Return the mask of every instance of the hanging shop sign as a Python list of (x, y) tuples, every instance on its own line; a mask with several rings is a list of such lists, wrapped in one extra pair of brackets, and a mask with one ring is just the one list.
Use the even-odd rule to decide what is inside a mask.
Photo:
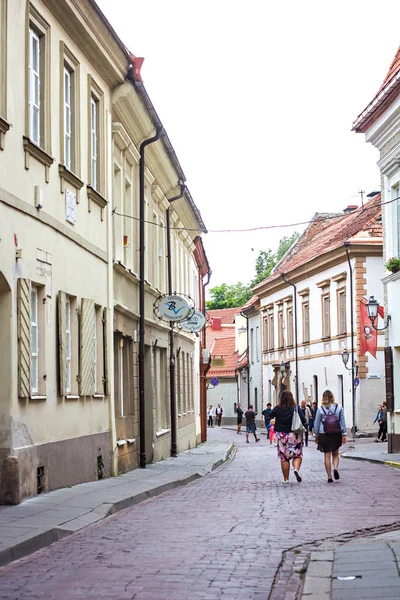
[(169, 296), (164, 296), (158, 299), (154, 306), (154, 309), (158, 317), (163, 320), (171, 322), (181, 322), (186, 320), (192, 311), (192, 308), (189, 303), (184, 297), (177, 295), (167, 295)]
[(195, 332), (200, 331), (204, 326), (206, 322), (205, 316), (199, 310), (195, 310), (193, 314), (188, 319), (181, 323), (182, 328), (186, 331)]

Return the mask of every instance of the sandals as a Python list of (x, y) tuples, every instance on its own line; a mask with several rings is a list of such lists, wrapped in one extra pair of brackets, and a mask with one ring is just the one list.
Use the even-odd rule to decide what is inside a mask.
[(339, 480), (340, 478), (340, 476), (338, 470), (334, 469), (333, 471), (334, 477), (335, 480)]

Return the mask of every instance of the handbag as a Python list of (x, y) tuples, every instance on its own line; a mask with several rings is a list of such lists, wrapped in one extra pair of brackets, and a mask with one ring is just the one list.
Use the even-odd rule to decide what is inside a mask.
[(297, 408), (294, 408), (294, 412), (293, 412), (291, 429), (292, 431), (293, 432), (297, 434), (301, 434), (305, 432), (306, 430), (302, 423), (301, 419), (299, 415), (298, 410)]

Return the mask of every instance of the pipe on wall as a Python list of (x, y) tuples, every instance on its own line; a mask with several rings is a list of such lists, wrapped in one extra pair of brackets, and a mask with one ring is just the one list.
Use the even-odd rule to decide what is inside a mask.
[(352, 378), (352, 433), (353, 441), (355, 440), (356, 426), (356, 388), (354, 384), (355, 374), (354, 332), (354, 301), (353, 278), (353, 271), (349, 254), (350, 242), (346, 241), (344, 245), (347, 257), (349, 267), (350, 281), (350, 315), (351, 337), (351, 354), (352, 366), (351, 370)]
[(296, 393), (296, 401), (299, 405), (299, 391), (298, 368), (298, 330), (297, 307), (297, 288), (295, 284), (286, 278), (285, 273), (281, 273), (282, 280), (294, 288), (294, 300), (293, 304), (294, 312), (294, 319), (295, 351), (295, 361), (296, 383), (295, 387)]
[(139, 391), (139, 428), (140, 438), (139, 461), (140, 468), (146, 468), (145, 422), (145, 374), (144, 370), (145, 352), (145, 240), (145, 148), (159, 139), (163, 128), (157, 125), (155, 135), (143, 141), (140, 146), (139, 180), (140, 186), (140, 209), (139, 248), (139, 256), (140, 268), (139, 275), (140, 279), (139, 296)]

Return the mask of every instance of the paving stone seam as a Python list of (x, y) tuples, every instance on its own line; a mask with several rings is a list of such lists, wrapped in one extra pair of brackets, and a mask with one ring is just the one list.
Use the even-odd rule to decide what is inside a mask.
[[(268, 600), (280, 600), (282, 597), (282, 586), (293, 588), (295, 585), (297, 588), (295, 595), (296, 600), (301, 600), (307, 576), (307, 571), (310, 561), (311, 553), (316, 550), (332, 550), (346, 542), (355, 539), (363, 539), (386, 533), (400, 529), (400, 520), (396, 522), (388, 525), (381, 525), (376, 527), (356, 530), (327, 538), (295, 546), (285, 550), (282, 554), (282, 558), (279, 566), (275, 574)], [(288, 578), (287, 572), (291, 567), (291, 572)]]
[[(43, 532), (13, 547), (0, 551), (0, 568), (18, 560), (25, 558), (37, 551), (47, 547), (52, 544), (72, 535), (80, 533), (84, 529), (86, 530), (98, 524), (98, 522), (132, 506), (149, 500), (164, 493), (192, 483), (222, 468), (233, 460), (236, 454), (237, 446), (233, 443), (226, 454), (225, 459), (220, 459), (213, 464), (209, 472), (205, 473), (195, 473), (181, 479), (166, 483), (141, 493), (113, 503), (110, 509), (95, 521), (80, 528), (75, 530), (68, 530), (66, 526), (74, 520), (79, 520), (79, 516), (78, 518), (65, 522), (65, 528), (60, 525), (50, 528)], [(94, 513), (94, 509), (85, 515)]]

